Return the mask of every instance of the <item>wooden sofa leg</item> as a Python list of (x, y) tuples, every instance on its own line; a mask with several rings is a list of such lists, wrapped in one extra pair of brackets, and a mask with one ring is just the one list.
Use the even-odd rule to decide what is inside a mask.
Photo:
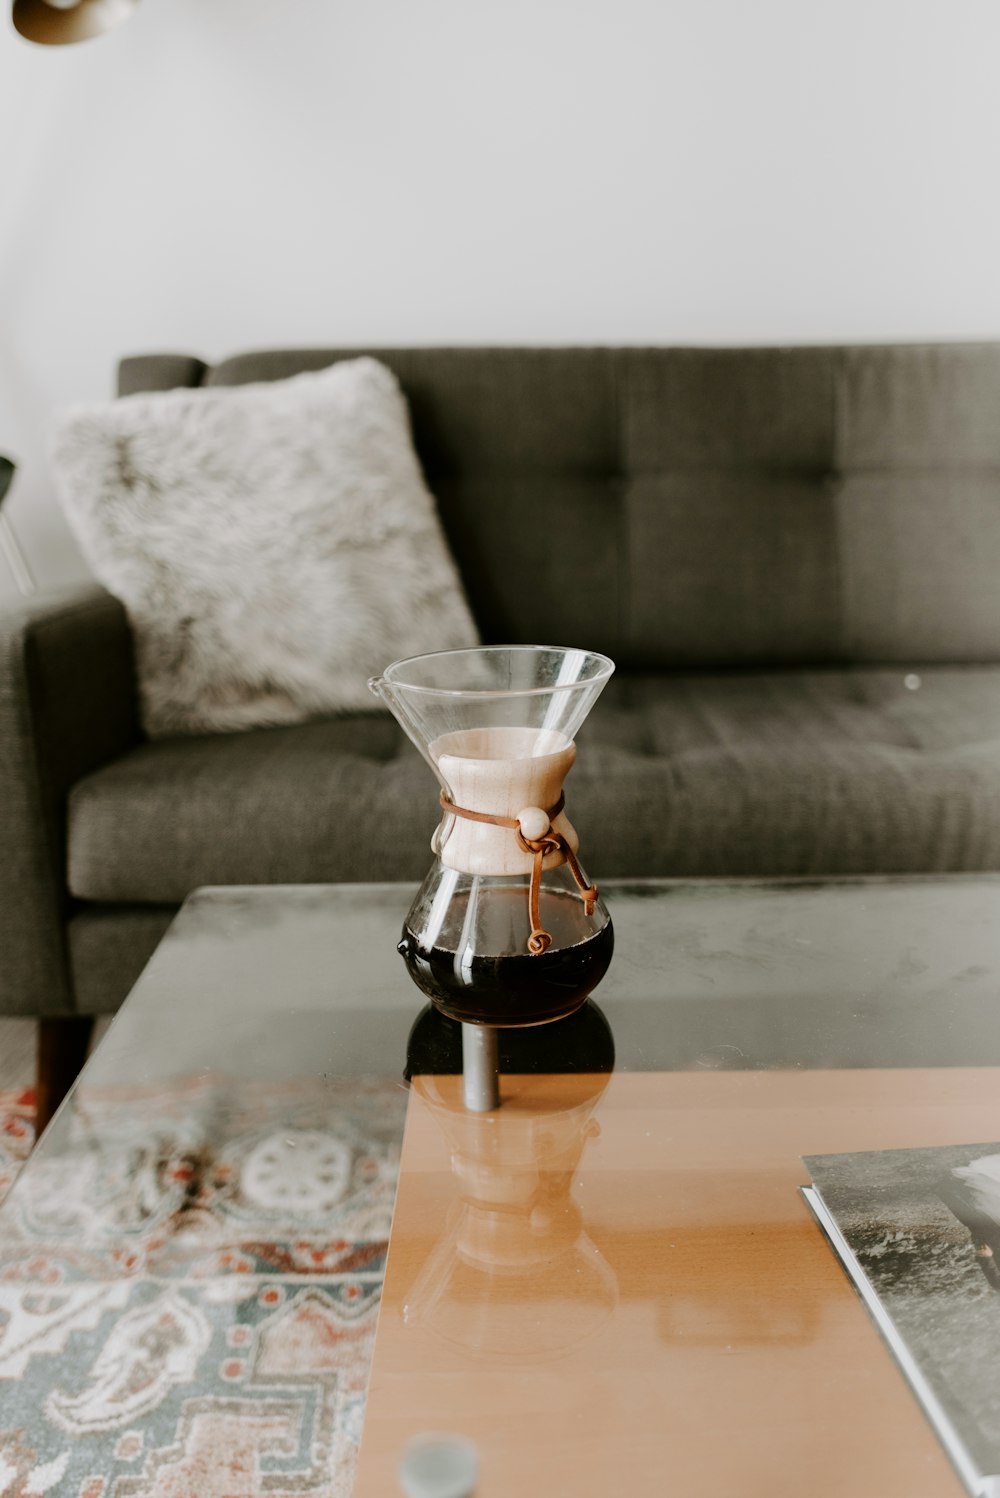
[(73, 1016), (56, 1018), (41, 1018), (38, 1023), (36, 1081), (37, 1110), (36, 1115), (36, 1139), (40, 1136), (75, 1080), (86, 1059), (94, 1024), (93, 1016)]

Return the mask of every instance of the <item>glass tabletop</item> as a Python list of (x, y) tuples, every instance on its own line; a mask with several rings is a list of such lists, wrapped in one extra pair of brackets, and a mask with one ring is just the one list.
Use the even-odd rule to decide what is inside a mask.
[[(614, 961), (594, 999), (613, 1031), (617, 1068), (642, 1071), (714, 1067), (737, 1068), (971, 1065), (1000, 1062), (1000, 876), (724, 883), (649, 881), (603, 885), (617, 932)], [(413, 889), (392, 885), (218, 888), (199, 891), (187, 901), (87, 1069), (66, 1110), (71, 1117), (91, 1088), (130, 1079), (138, 1083), (211, 1070), (240, 1078), (404, 1076), (408, 1035), (426, 1004), (409, 980), (395, 948)], [(563, 1026), (522, 1032), (522, 1042), (563, 1048)], [(65, 1115), (48, 1135), (46, 1150), (58, 1149), (70, 1120)]]
[[(874, 1492), (945, 1493), (961, 1490), (798, 1198), (803, 1154), (1000, 1137), (991, 1068), (1000, 1065), (1000, 877), (955, 877), (822, 881), (605, 883), (617, 941), (611, 969), (592, 1000), (569, 1021), (501, 1035), (502, 1108), (471, 1116), (461, 1105), (461, 1028), (427, 1008), (394, 949), (413, 891), (408, 885), (218, 888), (191, 896), (0, 1210), (0, 1459), (13, 1471), (53, 1473), (71, 1494), (168, 1493), (204, 1468), (207, 1453), (246, 1464), (243, 1485), (217, 1492), (391, 1494), (408, 1441), (430, 1430), (468, 1438), (478, 1452), (480, 1498), (509, 1491), (595, 1493), (687, 1491), (801, 1492), (804, 1466), (813, 1492), (857, 1492), (842, 1429), (850, 1421)], [(713, 1422), (727, 1440), (706, 1466)]]

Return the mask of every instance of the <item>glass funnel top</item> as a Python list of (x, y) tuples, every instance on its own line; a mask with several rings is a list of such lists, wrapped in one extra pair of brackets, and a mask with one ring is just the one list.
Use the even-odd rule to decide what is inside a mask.
[(431, 745), (447, 736), (474, 730), (521, 728), (544, 731), (534, 738), (530, 733), (521, 737), (518, 758), (550, 753), (554, 736), (571, 742), (615, 668), (613, 662), (603, 655), (575, 648), (515, 645), (493, 646), (425, 655), (398, 661), (368, 685), (384, 700), (434, 769), (439, 770)]
[(596, 682), (602, 686), (615, 667), (608, 657), (576, 648), (523, 645), (482, 647), (433, 653), (397, 661), (386, 670), (385, 677), (392, 685), (441, 694), (474, 692), (481, 693), (537, 693)]

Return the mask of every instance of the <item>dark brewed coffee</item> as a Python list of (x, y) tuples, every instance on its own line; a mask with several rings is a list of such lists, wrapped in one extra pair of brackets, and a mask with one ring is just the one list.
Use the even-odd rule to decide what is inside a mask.
[[(413, 981), (443, 1013), (458, 1021), (503, 1027), (536, 1025), (563, 1018), (578, 1009), (604, 976), (612, 958), (614, 938), (610, 918), (596, 934), (585, 916), (582, 901), (573, 895), (549, 894), (542, 917), (554, 940), (548, 951), (533, 957), (520, 942), (520, 950), (510, 951), (509, 933), (512, 912), (525, 910), (526, 892), (507, 888), (483, 894), (477, 914), (478, 944), (482, 951), (464, 952), (442, 946), (424, 947), (406, 926), (399, 947)], [(489, 953), (491, 925), (496, 931), (498, 952)], [(458, 929), (462, 928), (462, 911), (453, 911)]]

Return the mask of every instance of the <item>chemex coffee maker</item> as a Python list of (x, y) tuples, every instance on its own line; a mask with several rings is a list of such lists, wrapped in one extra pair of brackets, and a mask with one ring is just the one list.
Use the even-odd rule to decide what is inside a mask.
[(430, 765), (439, 782), (442, 819), (430, 844), (436, 857), (406, 917), (399, 947), (413, 981), (441, 1013), (462, 1024), (464, 1104), (472, 1112), (488, 1112), (500, 1106), (497, 1029), (542, 1025), (574, 1014), (605, 975), (613, 952), (613, 931), (609, 913), (578, 859), (579, 840), (565, 812), (564, 781), (576, 757), (574, 737), (615, 668), (608, 658), (586, 650), (532, 646), (492, 646), (413, 657), (394, 663), (368, 685), (385, 702)]

